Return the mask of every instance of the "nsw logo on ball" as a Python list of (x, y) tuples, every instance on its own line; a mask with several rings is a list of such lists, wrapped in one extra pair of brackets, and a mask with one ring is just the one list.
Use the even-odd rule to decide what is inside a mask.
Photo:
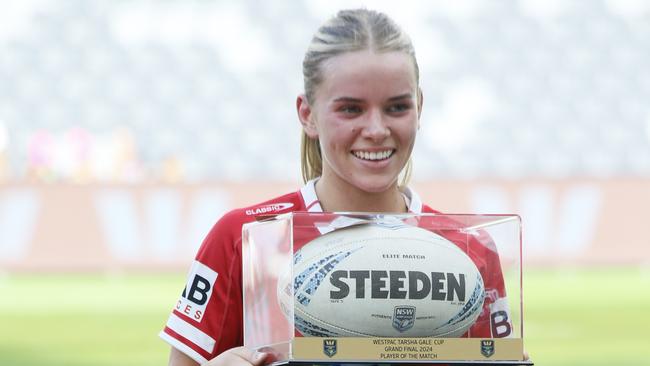
[(401, 332), (403, 332), (413, 327), (415, 320), (415, 313), (416, 307), (412, 306), (396, 306), (394, 309), (393, 322), (392, 324), (394, 328)]

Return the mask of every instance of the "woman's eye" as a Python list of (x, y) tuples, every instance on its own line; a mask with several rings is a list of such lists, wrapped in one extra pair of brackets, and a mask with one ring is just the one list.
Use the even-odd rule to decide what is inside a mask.
[(396, 113), (403, 112), (410, 109), (412, 107), (408, 104), (403, 103), (401, 104), (395, 104), (388, 107), (387, 110), (390, 113)]
[(351, 114), (356, 114), (361, 112), (362, 111), (361, 107), (353, 105), (349, 105), (347, 106), (343, 106), (340, 108), (339, 109), (340, 112)]

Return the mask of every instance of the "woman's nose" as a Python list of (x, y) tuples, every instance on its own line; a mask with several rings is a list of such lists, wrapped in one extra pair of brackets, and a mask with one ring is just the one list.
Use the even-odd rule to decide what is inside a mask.
[(377, 111), (372, 111), (368, 116), (367, 120), (362, 132), (362, 136), (368, 138), (375, 140), (380, 140), (385, 138), (390, 135), (390, 130), (386, 122), (385, 117), (381, 112)]

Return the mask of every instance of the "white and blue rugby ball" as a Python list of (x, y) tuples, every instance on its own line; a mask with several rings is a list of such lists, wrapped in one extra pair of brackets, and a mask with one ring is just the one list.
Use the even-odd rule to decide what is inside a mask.
[(374, 223), (351, 226), (323, 235), (308, 243), (294, 254), (293, 280), (289, 281), (288, 274), (278, 280), (278, 299), (286, 315), (290, 316), (291, 296), (292, 291), (295, 328), (305, 336), (330, 337), (458, 337), (465, 333), (481, 313), (485, 296), (484, 284), (480, 273), (472, 260), (452, 242), (428, 230), (406, 225), (383, 225)]

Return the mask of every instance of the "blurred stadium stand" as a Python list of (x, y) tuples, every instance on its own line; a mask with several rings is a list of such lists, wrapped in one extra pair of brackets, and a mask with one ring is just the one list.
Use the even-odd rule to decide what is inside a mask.
[[(0, 137), (2, 180), (9, 181), (104, 182), (246, 180), (298, 181), (299, 128), (294, 110), (294, 98), (301, 90), (301, 59), (315, 27), (342, 4), (240, 2), (172, 1), (69, 1), (3, 2), (0, 17)], [(650, 5), (636, 1), (545, 2), (535, 1), (462, 2), (461, 6), (419, 1), (406, 10), (380, 3), (413, 37), (420, 61), (422, 87), (426, 99), (420, 138), (415, 150), (416, 179), (489, 177), (504, 178), (541, 177), (650, 177), (650, 37)]]
[[(10, 268), (101, 268), (130, 265), (174, 265), (183, 269), (214, 220), (228, 208), (246, 205), (298, 187), (299, 181), (299, 126), (295, 112), (295, 98), (302, 90), (301, 62), (315, 27), (340, 8), (361, 6), (359, 1), (144, 1), (27, 0), (0, 4), (0, 238), (0, 265)], [(548, 1), (421, 1), (377, 1), (368, 6), (387, 12), (411, 34), (418, 57), (425, 102), (415, 154), (414, 184), (426, 200), (445, 212), (514, 212), (523, 215), (527, 254), (535, 261), (650, 264), (649, 241), (635, 233), (646, 224), (650, 194), (650, 2), (640, 0)], [(147, 263), (146, 250), (161, 254)]]

